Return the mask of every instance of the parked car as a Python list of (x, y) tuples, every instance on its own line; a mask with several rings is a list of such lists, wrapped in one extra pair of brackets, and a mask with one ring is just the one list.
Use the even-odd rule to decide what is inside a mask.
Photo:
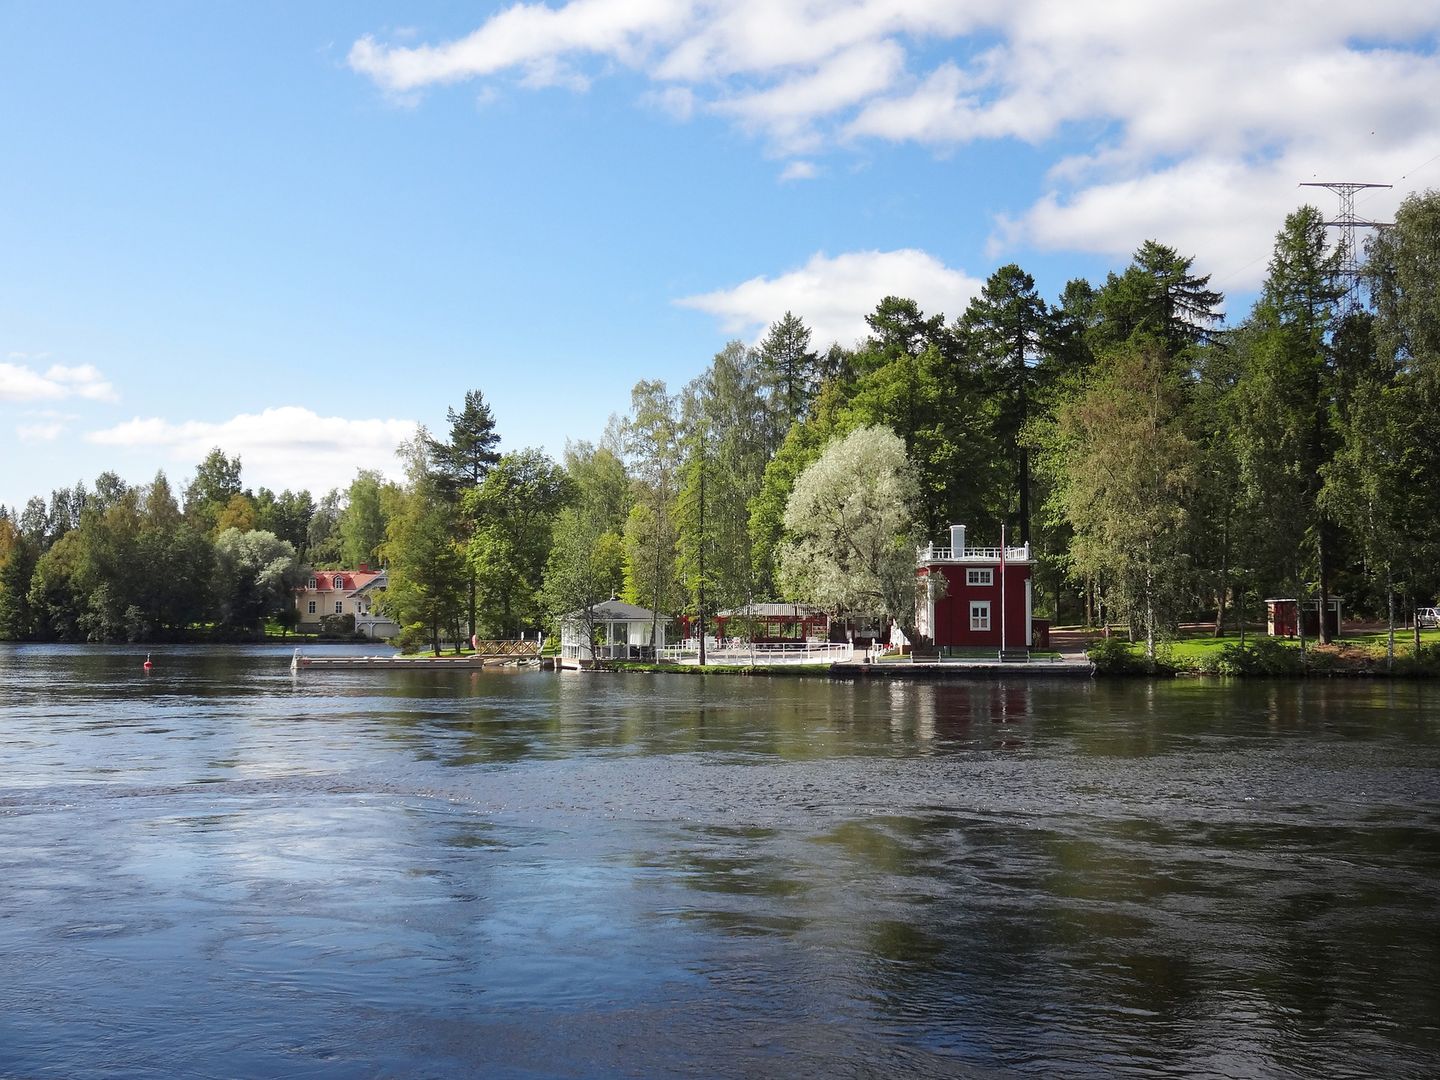
[(1433, 628), (1440, 627), (1440, 608), (1428, 607), (1417, 609), (1416, 618), (1417, 625), (1421, 628)]

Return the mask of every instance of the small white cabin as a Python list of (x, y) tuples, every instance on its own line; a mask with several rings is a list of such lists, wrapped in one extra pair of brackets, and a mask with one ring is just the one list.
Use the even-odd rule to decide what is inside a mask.
[[(651, 610), (612, 598), (592, 608), (597, 641), (593, 643), (586, 641), (584, 613), (577, 610), (561, 622), (560, 666), (574, 668), (593, 666), (595, 660), (654, 659), (657, 648), (666, 644), (666, 616), (657, 617)], [(658, 628), (658, 641), (652, 641), (652, 632)]]

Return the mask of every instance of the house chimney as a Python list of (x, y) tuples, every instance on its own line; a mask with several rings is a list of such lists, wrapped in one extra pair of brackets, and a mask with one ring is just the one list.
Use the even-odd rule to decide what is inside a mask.
[(950, 525), (950, 545), (952, 549), (952, 558), (959, 558), (963, 556), (965, 548), (965, 535), (966, 527), (962, 525)]
[(362, 573), (366, 573), (370, 572), (370, 568), (367, 563), (361, 562), (358, 566), (358, 572)]

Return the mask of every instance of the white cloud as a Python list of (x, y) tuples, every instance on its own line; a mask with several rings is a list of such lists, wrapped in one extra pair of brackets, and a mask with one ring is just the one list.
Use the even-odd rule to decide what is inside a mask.
[[(0, 401), (41, 401), (74, 398), (103, 401), (117, 401), (115, 389), (93, 365), (68, 366), (56, 364), (42, 372), (26, 364), (0, 361)], [(11, 359), (25, 359), (20, 354), (11, 354)]]
[(58, 439), (67, 429), (67, 425), (62, 422), (53, 420), (27, 424), (17, 425), (16, 430), (17, 437), (23, 442), (52, 442)]
[(829, 57), (815, 67), (756, 92), (740, 94), (715, 104), (715, 111), (739, 118), (750, 129), (766, 132), (773, 143), (787, 149), (803, 149), (818, 145), (821, 137), (812, 122), (867, 99), (891, 86), (904, 66), (904, 50), (893, 41), (860, 44)]
[(381, 45), (371, 36), (361, 37), (349, 52), (350, 67), (371, 77), (387, 90), (404, 92), (435, 84), (493, 75), (512, 69), (524, 69), (555, 62), (571, 54), (608, 56), (623, 61), (643, 54), (650, 40), (667, 36), (687, 20), (690, 4), (671, 0), (575, 0), (556, 10), (541, 4), (518, 3), (489, 18), (478, 30), (456, 41), (437, 46), (402, 47)]
[(215, 446), (241, 458), (247, 482), (279, 489), (305, 487), (317, 492), (348, 485), (358, 468), (373, 469), (393, 475), (399, 472), (394, 453), (399, 444), (413, 436), (417, 424), (412, 420), (323, 417), (303, 407), (283, 406), (218, 422), (198, 421), (171, 422), (160, 418), (138, 418), (86, 436), (88, 442), (111, 447), (159, 450), (176, 462), (192, 466)]
[(789, 162), (779, 177), (782, 182), (815, 179), (819, 174), (818, 167), (812, 162), (803, 160)]
[(698, 111), (726, 116), (782, 154), (813, 156), (856, 142), (920, 143), (944, 152), (985, 140), (1021, 140), (1051, 153), (1050, 190), (1028, 208), (1015, 207), (996, 230), (997, 243), (1123, 254), (1138, 234), (1222, 258), (1225, 240), (1269, 235), (1299, 202), (1294, 184), (1315, 174), (1334, 179), (1397, 180), (1440, 150), (1440, 61), (1436, 55), (1440, 6), (1395, 0), (1356, 5), (1344, 0), (1197, 0), (1187, 4), (1132, 0), (762, 0), (572, 0), (557, 7), (520, 2), (491, 17), (469, 36), (437, 45), (386, 44), (365, 36), (350, 50), (350, 65), (391, 93), (411, 93), (456, 80), (509, 76), (522, 84), (569, 85), (579, 90), (619, 69), (639, 73), (653, 84), (640, 100), (683, 122)]
[(696, 106), (695, 94), (686, 87), (672, 86), (643, 94), (640, 99), (643, 104), (679, 122), (686, 122), (693, 116)]
[(715, 315), (726, 332), (753, 338), (762, 334), (767, 326), (790, 311), (801, 317), (812, 330), (812, 341), (822, 349), (835, 341), (848, 346), (869, 335), (865, 316), (873, 312), (879, 299), (890, 294), (913, 299), (929, 314), (942, 313), (953, 320), (984, 283), (944, 264), (930, 254), (913, 248), (891, 251), (867, 251), (847, 253), (832, 257), (817, 252), (804, 266), (773, 278), (755, 277), (734, 287), (676, 300), (676, 304)]

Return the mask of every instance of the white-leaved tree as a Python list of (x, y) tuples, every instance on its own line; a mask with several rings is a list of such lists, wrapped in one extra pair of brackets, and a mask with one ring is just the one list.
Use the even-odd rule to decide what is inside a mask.
[(847, 611), (895, 622), (910, 640), (916, 640), (917, 584), (915, 554), (919, 534), (919, 484), (901, 440), (885, 426), (862, 427), (831, 443), (818, 459), (800, 474), (787, 504), (784, 520), (786, 535), (780, 550), (779, 571), (781, 587), (789, 598), (812, 603), (832, 611)]
[(214, 593), (222, 626), (250, 631), (258, 629), (265, 619), (292, 605), (291, 593), (299, 578), (299, 568), (294, 546), (269, 532), (257, 530), (243, 532), (235, 528), (228, 528), (215, 539)]

